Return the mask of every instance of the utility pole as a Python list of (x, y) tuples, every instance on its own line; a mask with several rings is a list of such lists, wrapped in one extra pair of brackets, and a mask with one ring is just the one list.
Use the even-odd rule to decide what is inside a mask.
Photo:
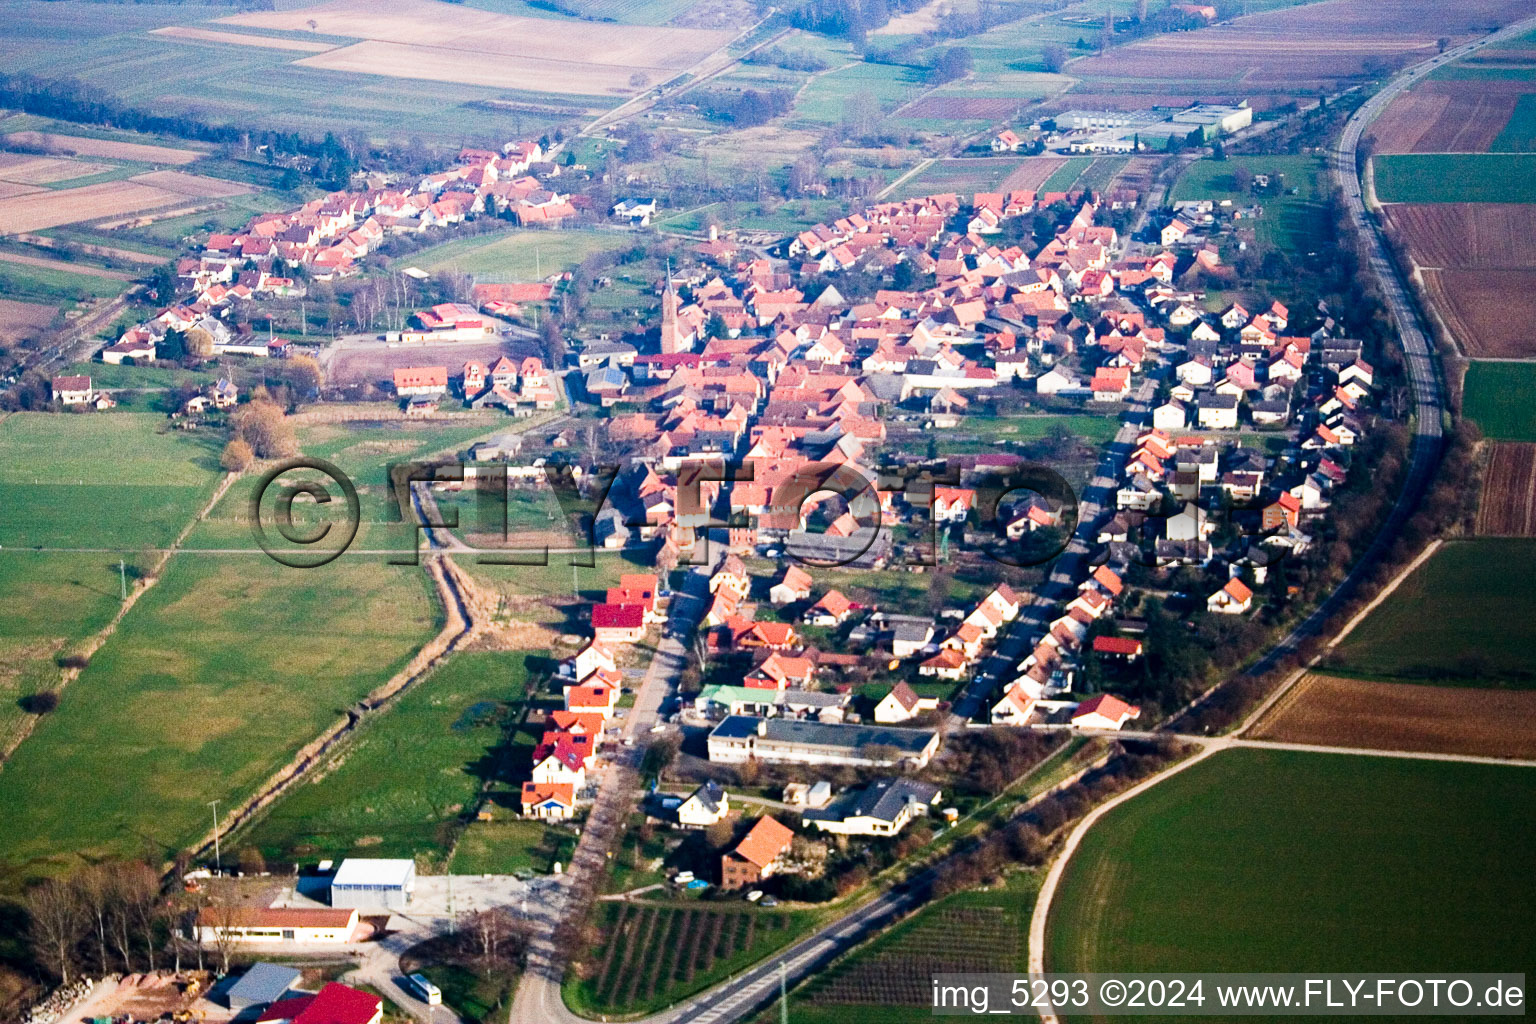
[(119, 566), (120, 572), (120, 592), (122, 601), (126, 601), (126, 583), (125, 562), (121, 557)]
[(216, 861), (216, 873), (222, 874), (221, 861), (219, 827), (219, 821), (217, 815), (217, 805), (220, 801), (216, 799), (208, 802), (212, 810)]

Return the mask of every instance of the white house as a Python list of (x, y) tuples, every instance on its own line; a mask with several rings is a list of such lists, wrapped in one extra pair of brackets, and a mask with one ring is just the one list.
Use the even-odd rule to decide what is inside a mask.
[(1132, 705), (1111, 694), (1101, 694), (1079, 704), (1073, 713), (1071, 723), (1075, 728), (1119, 730), (1126, 721), (1138, 717), (1140, 713), (1140, 708)]
[(1242, 580), (1234, 577), (1220, 590), (1208, 597), (1207, 607), (1209, 612), (1221, 614), (1244, 614), (1251, 608), (1253, 592)]
[(676, 813), (678, 821), (682, 825), (703, 827), (714, 824), (729, 814), (729, 795), (717, 782), (709, 781), (699, 787), (678, 805)]
[(908, 721), (926, 711), (936, 710), (939, 702), (937, 698), (918, 696), (905, 681), (899, 681), (877, 704), (874, 710), (874, 720), (881, 724), (897, 724)]

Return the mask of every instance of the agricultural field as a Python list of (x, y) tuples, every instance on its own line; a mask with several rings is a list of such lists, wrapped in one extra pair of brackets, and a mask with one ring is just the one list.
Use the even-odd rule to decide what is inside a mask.
[(1297, 683), (1248, 735), (1256, 739), (1381, 750), (1403, 750), (1513, 758), (1536, 758), (1536, 691), (1471, 690), (1467, 688), (1364, 680), (1312, 674)]
[(1536, 686), (1536, 676), (1529, 653), (1536, 640), (1536, 578), (1524, 570), (1536, 557), (1536, 539), (1479, 539), (1448, 542), (1422, 565), (1346, 637), (1323, 663), (1327, 672), (1373, 679), (1414, 681), (1523, 689)]
[(448, 242), (411, 255), (411, 262), (429, 271), (453, 270), (473, 275), (480, 281), (541, 281), (573, 268), (590, 255), (604, 251), (627, 248), (635, 243), (624, 233), (578, 230), (546, 231), (514, 230), (506, 233), (487, 234)]
[(14, 413), (0, 421), (0, 485), (6, 492), (6, 515), (0, 519), (0, 547), (100, 547), (125, 550), (166, 545), (190, 522), (210, 496), (220, 473), (217, 463), (224, 439), (210, 432), (169, 430), (162, 415), (130, 413), (63, 415), (42, 413)]
[(1536, 363), (1522, 362), (1496, 362), (1475, 360), (1469, 365), (1464, 382), (1463, 415), (1477, 424), (1487, 438), (1498, 440), (1536, 441), (1536, 411), (1528, 397), (1536, 393)]
[(113, 274), (107, 276), (85, 264), (37, 265), (41, 262), (22, 258), (7, 252), (0, 252), (0, 290), (10, 301), (53, 308), (62, 307), (69, 308), (98, 299), (117, 296), (127, 288), (127, 275)]
[[(352, 549), (410, 553), (415, 530), (401, 520), (387, 481), (387, 468), (390, 464), (461, 451), (478, 438), (513, 428), (512, 421), (493, 413), (489, 416), (438, 423), (400, 420), (329, 423), (300, 423), (296, 432), (301, 453), (332, 462), (354, 482), (359, 494), (361, 523)], [(257, 550), (251, 530), (249, 509), (257, 474), (249, 473), (238, 480), (188, 536), (185, 546), (190, 550), (233, 548)], [(359, 556), (374, 562), (384, 562), (383, 555)]]
[(1433, 0), (1415, 0), (1387, 5), (1371, 0), (1328, 0), (1258, 13), (1197, 31), (1171, 33), (1116, 48), (1104, 55), (1073, 60), (1067, 72), (1084, 80), (1079, 91), (1158, 94), (1187, 93), (1215, 100), (1217, 93), (1228, 92), (1237, 97), (1319, 90), (1334, 91), (1378, 76), (1381, 71), (1435, 55), (1439, 35), (1458, 41), (1483, 33), (1490, 20), (1511, 21), (1525, 8), (1515, 0), (1478, 0), (1449, 9)]
[(1491, 144), (1490, 149), (1496, 152), (1536, 152), (1536, 72), (1532, 73), (1532, 91), (1520, 94), (1513, 111), (1503, 129)]
[[(98, 5), (78, 0), (0, 0), (0, 14), (8, 28), (0, 43), (0, 58), (10, 71), (47, 77), (66, 76), (102, 88), (119, 100), (165, 113), (193, 113), (210, 122), (239, 122), (316, 135), (358, 129), (376, 140), (402, 142), (416, 135), (431, 145), (499, 144), (510, 138), (534, 136), (558, 124), (572, 125), (616, 104), (617, 97), (560, 95), (538, 87), (530, 91), (417, 79), (405, 90), (398, 79), (378, 74), (323, 70), (294, 62), (306, 55), (265, 45), (235, 45), (151, 33), (153, 29), (180, 26), (263, 38), (320, 39), (340, 48), (357, 41), (311, 33), (301, 22), (298, 32), (246, 29), (197, 20), (229, 15), (230, 6), (147, 4), (114, 9), (113, 19), (100, 19)], [(446, 11), (481, 12), (442, 4)]]
[(1379, 156), (1372, 159), (1376, 198), (1383, 203), (1523, 203), (1536, 202), (1536, 154), (1508, 154), (1416, 153), (1411, 154)]
[(932, 1019), (930, 977), (939, 973), (1008, 973), (1027, 970), (1027, 932), (1038, 880), (1033, 874), (1019, 872), (998, 888), (958, 893), (939, 900), (820, 973), (790, 996), (792, 1018), (804, 1024), (911, 1024)]
[(1409, 256), (1419, 268), (1423, 287), (1446, 327), (1469, 356), (1514, 358), (1536, 355), (1536, 343), (1523, 325), (1536, 309), (1536, 205), (1513, 203), (1405, 203), (1382, 206), (1390, 234), (1407, 246)]
[(463, 652), (454, 654), (382, 712), (317, 771), (314, 779), (287, 792), (253, 826), (226, 839), (229, 848), (256, 847), (271, 862), (287, 863), (342, 856), (366, 848), (368, 856), (444, 859), (463, 820), (475, 810), (483, 794), (494, 791), (502, 814), (516, 813), (514, 794), (536, 736), (516, 726), (525, 690), (527, 654), (519, 652)]
[(902, 184), (896, 194), (900, 196), (919, 196), (939, 193), (954, 192), (966, 197), (975, 192), (987, 192), (1037, 189), (1066, 162), (1062, 157), (1009, 157), (955, 158), (938, 160)]
[(1080, 188), (1079, 180), (1095, 161), (1092, 157), (1070, 157), (1039, 186), (1041, 191), (1068, 191)]
[(636, 1013), (668, 1006), (765, 957), (801, 936), (812, 915), (805, 911), (764, 910), (749, 904), (671, 904), (638, 902), (602, 902), (597, 912), (597, 923), (604, 940), (590, 954), (590, 977), (578, 978), (576, 971), (569, 972), (565, 990), (567, 1004), (584, 1013)]
[(1536, 443), (1496, 442), (1483, 476), (1476, 530), (1479, 536), (1536, 537)]
[[(1317, 249), (1327, 230), (1325, 170), (1323, 159), (1317, 156), (1274, 156), (1245, 154), (1225, 160), (1204, 159), (1193, 162), (1175, 184), (1169, 197), (1174, 201), (1207, 199), (1215, 201), (1230, 200), (1235, 204), (1259, 204), (1265, 209), (1255, 228), (1259, 238), (1294, 255), (1304, 255)], [(1239, 165), (1256, 174), (1268, 174), (1280, 182), (1283, 193), (1256, 195), (1238, 191), (1232, 173)], [(1293, 187), (1299, 191), (1295, 196), (1288, 193)]]
[[(1377, 140), (1376, 152), (1383, 154), (1519, 152), (1529, 151), (1526, 128), (1531, 114), (1530, 100), (1536, 99), (1536, 76), (1530, 81), (1493, 82), (1432, 77), (1394, 100), (1369, 128), (1369, 134)], [(1516, 121), (1517, 109), (1526, 112)]]
[(216, 24), (291, 32), (309, 29), (317, 34), (361, 40), (295, 61), (296, 66), (521, 90), (591, 96), (632, 95), (649, 86), (660, 85), (726, 44), (733, 33), (708, 30), (584, 23), (577, 32), (569, 21), (501, 14), (428, 0), (394, 0), (383, 6), (350, 0), (332, 1), (285, 11), (245, 13), (217, 20)]
[(0, 773), (0, 812), (10, 824), (0, 837), (0, 862), (34, 866), (108, 854), (163, 859), (199, 839), (207, 828), (208, 799), (222, 799), (226, 808), (255, 791), (352, 704), (389, 679), (439, 626), (440, 613), (424, 572), (343, 558), (320, 573), (299, 573), (260, 555), (172, 557), (157, 585), (141, 598), (80, 676), (65, 690), (59, 709), (44, 717)]
[[(20, 301), (12, 298), (2, 298), (0, 302), (0, 346), (8, 346), (41, 336), (53, 322), (58, 311), (56, 306), (46, 304)], [(0, 285), (0, 291), (7, 295), (15, 294), (9, 289)]]
[(5, 142), (13, 145), (42, 148), (51, 153), (162, 165), (181, 166), (202, 158), (207, 154), (202, 150), (167, 146), (154, 143), (92, 136), (27, 130), (6, 133)]
[(8, 749), (20, 736), (23, 722), (29, 717), (18, 701), (57, 686), (62, 672), (56, 660), (74, 653), (77, 643), (106, 625), (118, 608), (122, 581), (117, 558), (106, 554), (44, 553), (8, 548), (0, 552), (0, 750)]
[[(1053, 902), (1045, 963), (1051, 971), (1263, 971), (1296, 970), (1366, 971), (1525, 970), (1536, 958), (1536, 936), (1521, 924), (1536, 913), (1536, 888), (1528, 879), (1529, 837), (1525, 824), (1536, 811), (1536, 791), (1527, 768), (1348, 755), (1236, 749), (1216, 754), (1108, 813), (1085, 836), (1067, 867)], [(1381, 898), (1388, 879), (1393, 898)]]
[(251, 192), (250, 187), (233, 182), (166, 170), (72, 188), (52, 189), (0, 198), (0, 235), (27, 232), (81, 222), (101, 220), (176, 206), (198, 207), (205, 200), (226, 198)]

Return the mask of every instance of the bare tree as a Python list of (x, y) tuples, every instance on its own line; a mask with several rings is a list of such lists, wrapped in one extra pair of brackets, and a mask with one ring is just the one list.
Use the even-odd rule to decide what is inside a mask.
[(126, 865), (120, 877), (120, 890), (123, 902), (123, 911), (144, 947), (149, 971), (156, 971), (156, 933), (164, 917), (165, 905), (162, 900), (158, 875), (150, 865), (142, 862)]
[(97, 971), (104, 976), (107, 972), (107, 931), (113, 900), (114, 885), (111, 865), (103, 863), (90, 866), (75, 879), (76, 890), (80, 898), (82, 911), (87, 916), (87, 926), (94, 935), (97, 949)]
[(237, 940), (235, 930), (242, 916), (241, 909), (236, 902), (226, 897), (210, 899), (205, 917), (200, 914), (200, 920), (205, 919), (211, 926), (214, 948), (220, 959), (221, 973), (227, 974), (229, 970), (229, 962)]
[(30, 939), (39, 959), (50, 967), (66, 986), (70, 981), (76, 946), (88, 929), (88, 919), (75, 886), (63, 879), (50, 879), (28, 890), (23, 902), (30, 920)]

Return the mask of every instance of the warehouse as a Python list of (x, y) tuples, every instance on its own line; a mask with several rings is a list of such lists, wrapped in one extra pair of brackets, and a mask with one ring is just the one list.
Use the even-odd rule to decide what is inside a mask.
[(331, 906), (372, 910), (393, 910), (405, 908), (411, 901), (415, 886), (415, 864), (410, 859), (377, 859), (349, 858), (343, 860), (332, 879), (330, 889)]
[(861, 766), (906, 765), (919, 768), (926, 765), (939, 746), (939, 733), (929, 730), (876, 727), (733, 715), (723, 720), (708, 736), (709, 761), (736, 765), (753, 759), (773, 763), (838, 764)]
[(342, 943), (358, 941), (368, 933), (367, 925), (361, 925), (356, 909), (305, 908), (211, 907), (200, 910), (197, 919), (198, 940), (212, 944), (221, 936), (235, 942), (250, 942), (270, 944), (301, 944)]

